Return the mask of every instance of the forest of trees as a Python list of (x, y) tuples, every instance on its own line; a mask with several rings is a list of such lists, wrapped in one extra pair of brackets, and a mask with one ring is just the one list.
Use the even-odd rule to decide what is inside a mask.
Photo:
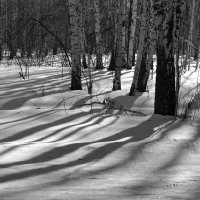
[[(192, 58), (198, 61), (200, 45), (200, 0), (0, 0), (0, 61), (7, 55), (6, 59), (37, 57), (43, 58), (50, 54), (55, 55), (62, 52), (66, 58), (66, 65), (71, 67), (71, 90), (82, 90), (82, 84), (81, 80), (82, 72), (82, 68), (91, 68), (90, 60), (92, 55), (95, 55), (95, 69), (101, 69), (105, 68), (104, 64), (102, 59), (103, 55), (110, 55), (110, 63), (108, 69), (114, 71), (113, 87), (113, 91), (121, 89), (121, 69), (131, 70), (134, 65), (135, 69), (129, 95), (134, 96), (136, 92), (145, 92), (147, 89), (147, 82), (149, 78), (150, 72), (153, 68), (153, 57), (155, 54), (157, 59), (156, 72), (155, 103), (155, 114), (170, 115), (176, 115), (176, 109), (178, 101), (180, 80), (181, 73), (185, 70), (189, 70), (190, 66), (190, 61)], [(92, 93), (92, 85), (88, 91)]]

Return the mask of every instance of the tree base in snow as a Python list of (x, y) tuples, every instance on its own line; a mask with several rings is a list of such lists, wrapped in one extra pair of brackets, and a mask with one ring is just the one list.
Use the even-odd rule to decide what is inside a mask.
[(73, 90), (82, 90), (81, 76), (81, 72), (80, 69), (77, 73), (77, 71), (72, 71), (71, 84), (71, 85), (70, 89)]

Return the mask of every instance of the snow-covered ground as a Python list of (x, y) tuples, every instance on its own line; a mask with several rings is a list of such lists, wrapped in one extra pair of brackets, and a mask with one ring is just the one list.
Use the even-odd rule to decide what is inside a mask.
[[(0, 200), (86, 200), (151, 199), (200, 199), (200, 146), (199, 142), (200, 130), (198, 112), (187, 119), (175, 119), (169, 116), (153, 115), (155, 76), (149, 79), (148, 92), (139, 93), (134, 97), (127, 96), (132, 81), (133, 71), (122, 70), (122, 91), (112, 92), (113, 73), (103, 70), (93, 72), (94, 92), (92, 98), (88, 95), (84, 78), (84, 85), (82, 91), (69, 91), (70, 84), (69, 69), (64, 68), (64, 78), (62, 78), (60, 69), (56, 67), (31, 67), (30, 72), (30, 80), (20, 81), (19, 74), (19, 67), (2, 63), (0, 69)], [(181, 93), (183, 103), (187, 101), (197, 93), (197, 80), (198, 72), (191, 66), (191, 70), (182, 76)], [(108, 97), (113, 99), (119, 105), (126, 109), (132, 110), (146, 114), (146, 116), (120, 110), (109, 110), (103, 105), (93, 104), (93, 114), (90, 113), (92, 107), (80, 105), (91, 103), (91, 101), (102, 101)]]

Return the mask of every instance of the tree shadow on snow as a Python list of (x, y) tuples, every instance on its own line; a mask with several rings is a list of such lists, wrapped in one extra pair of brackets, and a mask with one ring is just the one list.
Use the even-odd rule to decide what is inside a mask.
[[(128, 163), (133, 161), (142, 151), (147, 144), (152, 142), (148, 139), (155, 133), (155, 128), (156, 128), (164, 123), (160, 120), (148, 119), (137, 126), (118, 132), (114, 135), (103, 138), (95, 141), (74, 143), (59, 147), (56, 147), (42, 154), (29, 159), (25, 160), (21, 162), (16, 162), (5, 164), (0, 165), (1, 168), (6, 168), (18, 165), (22, 166), (27, 164), (31, 164), (38, 163), (38, 168), (30, 169), (26, 169), (22, 172), (14, 172), (7, 175), (3, 175), (0, 179), (0, 183), (7, 182), (19, 179), (24, 179), (26, 178), (49, 173), (67, 168), (71, 168), (79, 166), (85, 164), (91, 163), (95, 161), (101, 162), (105, 157), (113, 153), (117, 150), (128, 144), (138, 143), (137, 147), (132, 149), (132, 151), (130, 147), (130, 155), (123, 160), (119, 160), (116, 164), (111, 164), (103, 169), (95, 170), (92, 172), (87, 172), (82, 174), (76, 179), (79, 179), (83, 176), (89, 176), (93, 174), (100, 174), (113, 169), (114, 168), (120, 167)], [(59, 164), (59, 163), (49, 165), (46, 167), (40, 167), (39, 164), (41, 163), (53, 161), (55, 159), (64, 157), (79, 149), (84, 148), (89, 145), (97, 145), (93, 150), (87, 154), (81, 157), (74, 158), (74, 160), (69, 162)], [(15, 136), (7, 139), (10, 141), (24, 137), (26, 135), (22, 133), (21, 137), (20, 133)], [(70, 179), (67, 175), (57, 182), (57, 184), (70, 181)], [(51, 124), (50, 126), (60, 123), (64, 123), (66, 119)], [(44, 129), (45, 127), (49, 127), (49, 124), (45, 124), (47, 125), (39, 126), (39, 129)], [(32, 129), (34, 130), (29, 130), (33, 133), (38, 130), (38, 126)], [(99, 148), (98, 144), (101, 144)], [(73, 118), (75, 119), (75, 115)], [(154, 121), (152, 124), (152, 120)], [(167, 121), (170, 122), (170, 120)]]

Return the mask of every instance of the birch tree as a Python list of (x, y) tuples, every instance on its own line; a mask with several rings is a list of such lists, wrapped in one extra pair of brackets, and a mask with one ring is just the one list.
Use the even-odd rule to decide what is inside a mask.
[(133, 79), (130, 91), (129, 96), (134, 96), (136, 92), (140, 70), (142, 60), (143, 56), (147, 56), (147, 51), (143, 53), (144, 49), (146, 49), (145, 45), (147, 44), (147, 38), (148, 20), (149, 20), (147, 16), (148, 10), (148, 0), (143, 0), (142, 12), (141, 19), (140, 37), (139, 40), (139, 47), (138, 51), (137, 62), (135, 68)]
[(114, 20), (113, 37), (114, 37), (113, 40), (111, 55), (110, 63), (109, 66), (108, 70), (114, 71), (115, 69), (116, 63), (116, 59), (117, 45), (118, 26), (118, 19), (119, 9), (117, 9), (117, 7), (118, 1), (114, 1), (114, 7), (116, 8), (114, 12), (114, 18), (113, 22)]
[(127, 65), (127, 69), (131, 69), (132, 67), (133, 54), (134, 48), (134, 39), (136, 26), (137, 12), (138, 0), (131, 0), (130, 8), (131, 10), (131, 19), (130, 32), (129, 39), (128, 54)]
[(195, 14), (194, 23), (194, 33), (193, 31), (194, 37), (193, 35), (194, 41), (194, 46), (195, 44), (194, 48), (195, 46), (194, 51), (194, 60), (198, 60), (199, 51), (200, 43), (200, 1), (198, 0), (196, 0)]
[(192, 46), (193, 36), (194, 22), (194, 18), (195, 4), (196, 4), (195, 0), (192, 0), (192, 5), (191, 20), (190, 25), (189, 38), (189, 42), (187, 54), (186, 59), (186, 64), (187, 62), (188, 57), (189, 57), (188, 70), (190, 70), (191, 59), (192, 51)]
[(174, 114), (177, 114), (178, 104), (179, 97), (180, 79), (179, 59), (179, 48), (180, 30), (183, 16), (183, 12), (185, 7), (184, 0), (173, 0), (174, 10), (173, 16), (174, 24), (173, 34), (174, 42), (173, 41), (174, 47), (174, 52), (176, 56), (175, 64), (176, 70), (176, 113)]
[(126, 61), (127, 63), (126, 58), (126, 11), (127, 3), (126, 1), (128, 0), (122, 0), (122, 7), (121, 5), (122, 13), (122, 67), (126, 67)]
[(71, 90), (82, 90), (81, 75), (81, 45), (80, 41), (81, 29), (80, 17), (81, 11), (80, 13), (81, 0), (69, 0), (69, 5), (70, 23), (70, 27), (71, 45), (71, 62), (72, 66), (71, 71)]
[(102, 52), (101, 35), (101, 25), (100, 27), (101, 18), (99, 4), (99, 0), (93, 0), (94, 2), (94, 11), (95, 25), (95, 29), (96, 45), (96, 69), (103, 69), (102, 56)]
[(2, 60), (3, 48), (2, 50), (3, 40), (3, 4), (0, 0), (0, 61)]
[(155, 27), (154, 19), (153, 0), (150, 0), (150, 13), (149, 30), (149, 39), (148, 43), (149, 41), (148, 56), (147, 67), (148, 73), (150, 73), (150, 69), (152, 69), (152, 78), (153, 76), (153, 55), (155, 51), (156, 41), (155, 29), (154, 25)]
[(155, 102), (154, 113), (164, 115), (175, 115), (176, 111), (176, 102), (175, 81), (175, 77), (174, 54), (174, 42), (177, 40), (174, 36), (174, 31), (178, 28), (174, 23), (174, 11), (175, 7), (174, 5), (174, 1), (168, 0), (155, 0), (153, 6), (154, 10), (155, 22), (156, 40), (157, 62), (156, 81), (155, 92)]
[(122, 58), (122, 22), (123, 24), (122, 15), (121, 4), (122, 3), (121, 0), (116, 0), (116, 10), (117, 16), (116, 14), (117, 31), (117, 42), (116, 46), (117, 48), (116, 53), (115, 70), (115, 74), (113, 82), (113, 91), (120, 90), (121, 90), (121, 76)]
[[(142, 35), (143, 30), (145, 32), (144, 39), (143, 43), (140, 43), (139, 46), (139, 51), (140, 49), (140, 45), (143, 45), (143, 50), (141, 51), (142, 55), (141, 58), (140, 67), (137, 86), (137, 90), (140, 92), (145, 92), (147, 87), (147, 83), (149, 78), (150, 69), (148, 63), (148, 52), (150, 41), (149, 35), (150, 33), (149, 29), (150, 27), (150, 1), (148, 0), (146, 2), (146, 17), (145, 15), (146, 20), (145, 25), (145, 29), (142, 29), (140, 36), (141, 35)], [(140, 58), (139, 54), (138, 56), (138, 60)], [(153, 59), (153, 54), (152, 57)], [(142, 26), (140, 27), (142, 28)], [(143, 12), (144, 14), (144, 11)], [(143, 15), (142, 16), (143, 18)]]

